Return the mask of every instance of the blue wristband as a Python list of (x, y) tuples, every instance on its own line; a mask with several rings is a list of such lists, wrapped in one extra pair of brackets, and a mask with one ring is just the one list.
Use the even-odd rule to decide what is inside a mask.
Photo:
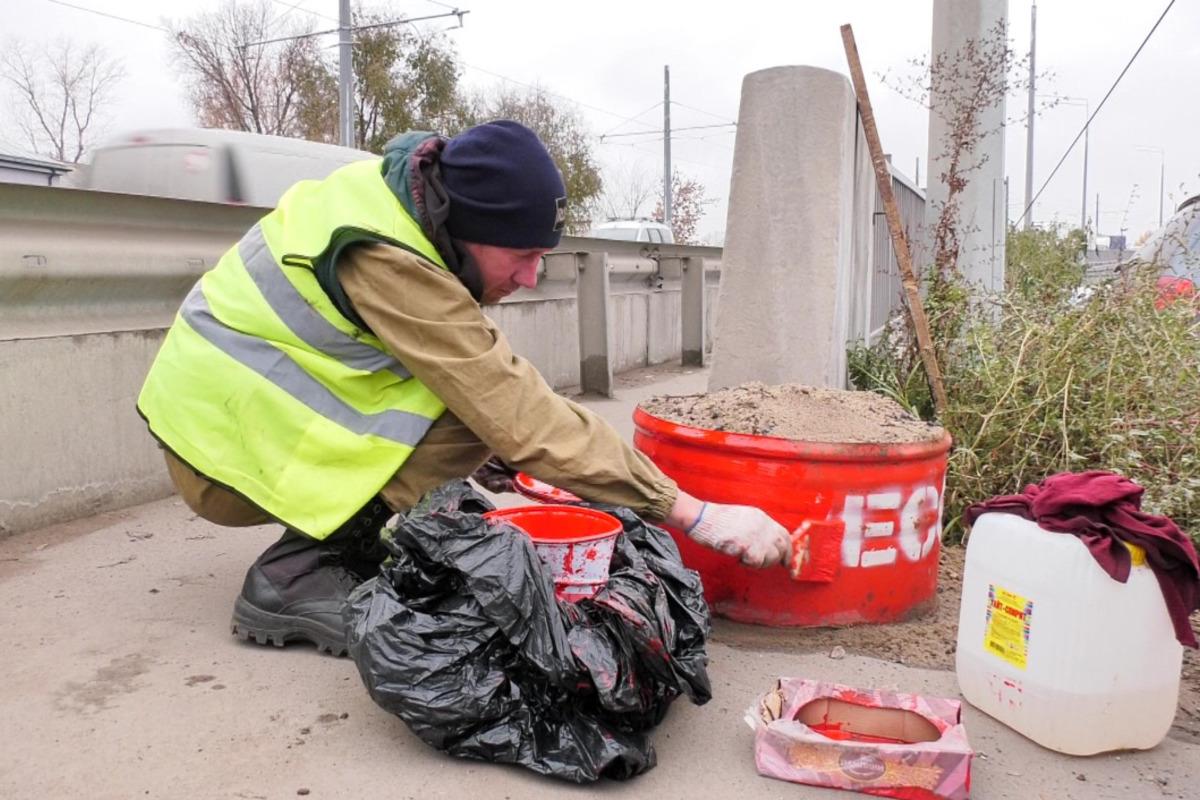
[(695, 520), (689, 527), (684, 530), (685, 534), (690, 534), (693, 529), (700, 523), (708, 506), (708, 502), (704, 502), (700, 512)]

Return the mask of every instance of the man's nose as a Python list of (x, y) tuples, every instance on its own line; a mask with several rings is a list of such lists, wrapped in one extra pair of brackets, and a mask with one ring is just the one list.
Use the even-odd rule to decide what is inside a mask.
[(537, 283), (537, 270), (540, 262), (540, 258), (534, 258), (523, 264), (514, 275), (514, 282), (520, 286), (526, 288), (535, 288)]

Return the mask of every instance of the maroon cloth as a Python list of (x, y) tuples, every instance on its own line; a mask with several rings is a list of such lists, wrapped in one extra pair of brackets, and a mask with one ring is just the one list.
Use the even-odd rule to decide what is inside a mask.
[(968, 507), (965, 517), (968, 526), (986, 512), (1010, 513), (1038, 523), (1043, 529), (1075, 535), (1081, 539), (1101, 567), (1118, 582), (1126, 583), (1131, 570), (1131, 554), (1121, 541), (1138, 546), (1145, 551), (1148, 565), (1156, 576), (1178, 640), (1183, 645), (1196, 648), (1197, 644), (1188, 616), (1200, 606), (1200, 563), (1191, 539), (1169, 518), (1146, 513), (1140, 510), (1143, 487), (1110, 471), (1055, 474), (1039, 484), (1027, 486), (1023, 494), (997, 497)]

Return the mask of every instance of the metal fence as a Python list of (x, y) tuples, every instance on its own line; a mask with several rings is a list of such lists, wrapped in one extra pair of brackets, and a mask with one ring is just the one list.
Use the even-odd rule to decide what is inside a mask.
[[(876, 188), (872, 230), (873, 229), (870, 329), (872, 342), (880, 335), (891, 313), (903, 305), (903, 289), (899, 268), (892, 243), (881, 196)], [(901, 219), (910, 247), (914, 269), (920, 271), (925, 267), (927, 258), (924, 224), (925, 194), (905, 176), (892, 169), (892, 186)]]

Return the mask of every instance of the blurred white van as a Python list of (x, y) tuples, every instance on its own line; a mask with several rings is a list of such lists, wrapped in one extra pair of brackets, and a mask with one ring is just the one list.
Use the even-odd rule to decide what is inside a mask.
[(70, 183), (78, 187), (106, 191), (245, 205), (266, 208), (274, 207), (284, 192), (298, 180), (324, 178), (335, 169), (351, 162), (379, 157), (366, 151), (290, 138), (226, 130), (197, 128), (141, 131), (127, 134), (94, 150), (91, 160)]
[(595, 226), (589, 231), (588, 236), (595, 238), (651, 243), (674, 244), (674, 237), (671, 228), (660, 222), (648, 219), (638, 218), (636, 219), (611, 219), (601, 224)]

